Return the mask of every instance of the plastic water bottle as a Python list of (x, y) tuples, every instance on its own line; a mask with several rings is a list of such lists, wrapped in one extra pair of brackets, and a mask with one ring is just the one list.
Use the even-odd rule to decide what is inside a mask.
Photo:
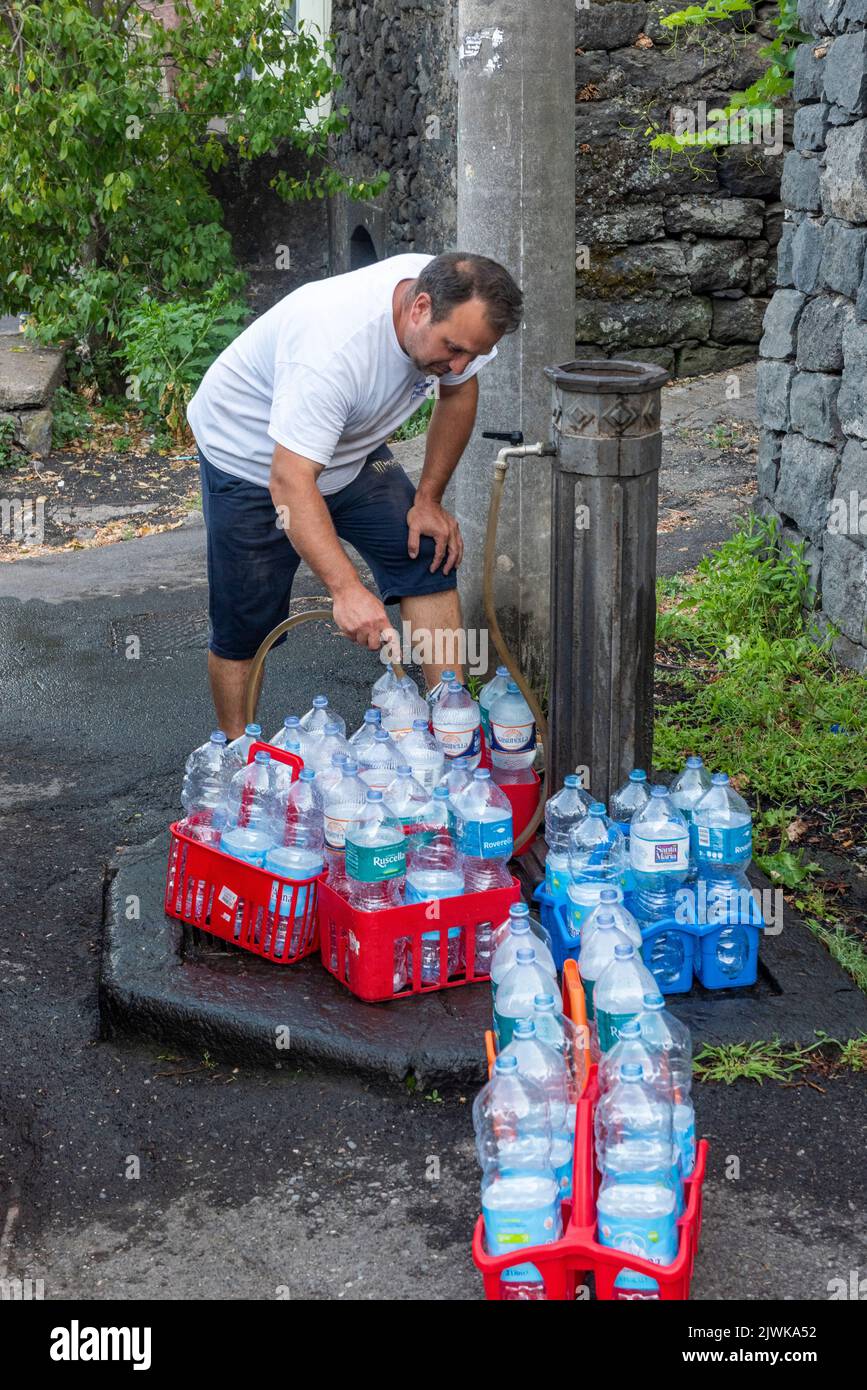
[(678, 1073), (678, 1083), (674, 1082), (666, 1051), (643, 1035), (639, 1015), (623, 1024), (619, 1041), (599, 1060), (599, 1082), (602, 1092), (609, 1090), (617, 1079), (622, 1064), (639, 1064), (642, 1068), (644, 1082), (654, 1088), (672, 1107), (673, 1138), (676, 1147), (682, 1176), (689, 1177), (694, 1169), (696, 1148), (695, 1133), (695, 1117), (688, 1084), (684, 1086), (682, 1077)]
[(736, 870), (726, 879), (701, 880), (698, 886), (699, 902), (704, 898), (704, 921), (722, 926), (714, 947), (717, 967), (723, 975), (734, 980), (746, 970), (750, 954), (750, 938), (743, 924), (763, 926), (761, 911), (753, 896), (748, 878), (742, 870)]
[(537, 953), (533, 946), (518, 945), (515, 962), (502, 978), (497, 986), (493, 1016), (494, 1028), (500, 1051), (511, 1042), (515, 1024), (518, 1019), (531, 1019), (534, 1011), (534, 1000), (537, 994), (551, 992), (551, 975), (546, 966), (537, 959)]
[(371, 705), (376, 708), (383, 709), (390, 695), (397, 687), (398, 682), (390, 662), (383, 673), (372, 686)]
[[(411, 849), (407, 856), (405, 899), (407, 904), (454, 898), (463, 894), (464, 886), (462, 867), (459, 857), (447, 834), (439, 833), (431, 840)], [(440, 984), (441, 937), (439, 929), (423, 932), (421, 940), (421, 980), (424, 985)], [(462, 965), (462, 927), (454, 926), (447, 930), (447, 960), (446, 979), (458, 974)], [(412, 972), (411, 946), (407, 966), (410, 977)]]
[(346, 729), (345, 720), (333, 710), (329, 703), (327, 695), (317, 695), (313, 697), (312, 707), (301, 719), (301, 728), (314, 735), (324, 734), (326, 724), (330, 721), (336, 722), (339, 726), (340, 733), (345, 737)]
[(436, 702), (431, 714), (433, 736), (447, 761), (464, 756), (470, 757), (470, 767), (477, 768), (480, 757), (480, 714), (478, 704), (457, 681), (452, 681), (447, 689)]
[(228, 744), (226, 752), (227, 759), (233, 766), (233, 772), (246, 765), (252, 744), (262, 740), (262, 727), (257, 723), (248, 723), (245, 727), (245, 733)]
[[(282, 784), (275, 764), (267, 751), (260, 751), (255, 755), (254, 760), (235, 773), (229, 784), (226, 800), (228, 829), (241, 828), (260, 831), (268, 835), (273, 846), (282, 836), (286, 806), (280, 794)], [(280, 769), (284, 776), (288, 769)]]
[(634, 815), (630, 827), (630, 859), (635, 887), (635, 908), (638, 919), (653, 922), (676, 914), (676, 890), (685, 880), (688, 871), (689, 831), (685, 819), (673, 804), (664, 785), (656, 785), (651, 788), (650, 798), (646, 806)]
[(489, 770), (477, 768), (470, 783), (450, 797), (455, 823), (455, 837), (458, 849), (463, 859), (466, 892), (480, 892), (490, 889), (511, 886), (512, 881), (508, 866), (513, 850), (511, 805), (505, 795), (492, 783)]
[(619, 828), (606, 814), (604, 803), (592, 802), (585, 817), (570, 829), (568, 857), (571, 878), (574, 883), (587, 882), (623, 887), (627, 863), (624, 838)]
[(660, 1177), (670, 1172), (673, 1131), (673, 1106), (661, 1087), (649, 1084), (642, 1062), (622, 1062), (613, 1078), (609, 1070), (609, 1086), (600, 1096), (594, 1119), (595, 1146), (600, 1169), (604, 1169), (606, 1151), (628, 1140), (644, 1139), (657, 1146), (663, 1165)]
[[(601, 1184), (597, 1200), (597, 1238), (599, 1243), (663, 1265), (672, 1264), (678, 1252), (676, 1195), (671, 1186), (660, 1181), (638, 1182), (621, 1180), (613, 1176), (605, 1176)], [(618, 1273), (614, 1286), (618, 1300), (655, 1300), (659, 1298), (659, 1284), (650, 1277), (625, 1267)]]
[[(532, 1017), (516, 1020), (511, 1041), (501, 1052), (501, 1056), (513, 1056), (517, 1059), (519, 1075), (537, 1084), (543, 1092), (548, 1103), (552, 1137), (551, 1161), (562, 1199), (571, 1198), (574, 1151), (574, 1109), (570, 1105), (570, 1078), (567, 1064), (560, 1051), (538, 1037), (535, 1021)], [(570, 1129), (570, 1116), (573, 1122)]]
[[(560, 1238), (562, 1227), (559, 1187), (551, 1165), (552, 1136), (548, 1103), (543, 1090), (519, 1074), (515, 1056), (497, 1057), (491, 1079), (480, 1091), (472, 1107), (477, 1153), (483, 1171), (481, 1195), (487, 1253), (497, 1255), (550, 1243)], [(511, 1301), (543, 1301), (546, 1295), (540, 1270), (529, 1261), (517, 1261), (501, 1274), (501, 1298)]]
[(691, 1102), (692, 1064), (691, 1038), (688, 1028), (666, 1008), (664, 998), (658, 991), (644, 995), (642, 1010), (637, 1016), (643, 1042), (661, 1057), (661, 1066), (667, 1073), (670, 1091), (674, 1104), (676, 1140), (680, 1151), (683, 1173), (687, 1178), (692, 1173), (695, 1160), (695, 1120)]
[(302, 758), (306, 762), (314, 741), (312, 737), (301, 726), (300, 717), (293, 715), (285, 717), (282, 727), (268, 741), (275, 746)]
[(694, 808), (690, 833), (699, 874), (710, 881), (731, 879), (738, 871), (745, 872), (751, 861), (752, 853), (752, 814), (746, 802), (733, 788), (726, 773), (714, 773), (711, 778), (711, 786)]
[(622, 1026), (630, 1018), (636, 1017), (642, 1010), (644, 995), (655, 988), (655, 980), (631, 942), (615, 945), (614, 957), (597, 978), (594, 993), (594, 1009), (600, 1053), (607, 1052), (619, 1038)]
[[(693, 810), (711, 785), (711, 779), (701, 757), (694, 755), (687, 757), (685, 766), (671, 784), (669, 791), (669, 795), (675, 807), (681, 812), (689, 827), (691, 827)], [(690, 843), (689, 867), (686, 882), (694, 882), (698, 872), (693, 850)]]
[(400, 751), (407, 760), (415, 779), (430, 792), (436, 787), (442, 777), (445, 764), (445, 759), (428, 727), (428, 722), (426, 718), (421, 717), (413, 720), (412, 727), (401, 742)]
[(358, 765), (352, 758), (345, 758), (342, 765), (342, 775), (338, 781), (327, 787), (323, 801), (325, 856), (329, 886), (338, 892), (346, 892), (345, 856), (346, 833), (348, 826), (360, 816), (366, 804), (367, 788), (358, 775)]
[(398, 683), (396, 688), (390, 694), (382, 710), (382, 727), (387, 730), (395, 742), (400, 742), (411, 731), (415, 720), (422, 719), (427, 726), (428, 710), (426, 701), (421, 697), (415, 684), (409, 676), (405, 676)]
[(325, 800), (332, 787), (336, 785), (343, 775), (343, 767), (348, 755), (339, 753), (332, 756), (330, 767), (323, 767), (316, 770), (315, 783), (315, 789), (324, 811)]
[(398, 768), (406, 763), (405, 758), (386, 730), (381, 728), (377, 730), (372, 741), (361, 749), (358, 754), (359, 776), (369, 789), (385, 791), (394, 778)]
[(601, 915), (613, 917), (617, 929), (640, 951), (642, 946), (642, 937), (641, 930), (633, 915), (623, 904), (622, 890), (613, 888), (602, 888), (599, 893), (599, 903), (584, 917), (581, 928), (581, 943), (588, 941)]
[(505, 693), (510, 679), (510, 674), (507, 666), (502, 665), (497, 667), (495, 675), (480, 689), (478, 699), (482, 726), (488, 747), (491, 747), (490, 709), (493, 702), (501, 695)]
[(536, 754), (536, 725), (531, 709), (516, 682), (509, 680), (505, 691), (494, 698), (489, 710), (491, 759), (494, 765), (504, 769), (526, 769), (532, 767)]
[(299, 833), (296, 843), (285, 847), (272, 848), (265, 856), (264, 868), (290, 881), (285, 885), (273, 884), (270, 901), (271, 950), (281, 959), (296, 956), (312, 939), (316, 921), (312, 908), (314, 888), (309, 882), (323, 871), (324, 863), (321, 849), (304, 843)]
[(383, 795), (384, 802), (390, 815), (394, 816), (407, 831), (411, 826), (416, 828), (425, 823), (425, 816), (431, 797), (413, 776), (411, 767), (407, 764), (397, 767), (394, 778), (389, 783)]
[(569, 854), (571, 830), (583, 820), (592, 802), (591, 798), (581, 785), (579, 776), (569, 773), (564, 779), (563, 788), (548, 800), (545, 809), (545, 838), (548, 850), (545, 866), (545, 883), (547, 891), (559, 902), (565, 902), (569, 881)]
[(324, 843), (324, 817), (318, 776), (310, 768), (302, 768), (297, 780), (291, 784), (287, 792), (278, 843), (284, 846), (302, 846), (321, 853)]
[(322, 736), (311, 740), (311, 746), (304, 765), (318, 772), (330, 772), (334, 756), (349, 756), (351, 751), (348, 743), (342, 732), (337, 720), (329, 719), (323, 727)]
[(630, 823), (633, 815), (647, 804), (650, 796), (647, 785), (647, 773), (642, 769), (632, 769), (627, 780), (610, 798), (610, 814), (624, 836), (628, 851)]
[[(223, 831), (220, 842), (220, 848), (223, 853), (258, 868), (264, 867), (266, 854), (274, 845), (273, 834), (268, 830), (243, 826), (235, 826)], [(245, 906), (244, 898), (239, 898), (235, 906), (233, 938), (236, 942), (241, 938)], [(196, 915), (200, 912), (203, 901), (204, 885), (201, 881), (197, 884), (196, 901)], [(261, 925), (258, 919), (263, 914), (260, 908), (257, 921), (252, 924), (252, 936), (258, 945)]]
[(595, 991), (597, 982), (604, 970), (614, 958), (616, 946), (632, 945), (618, 928), (614, 916), (610, 913), (600, 913), (596, 918), (594, 932), (583, 935), (578, 960), (578, 966), (584, 992), (587, 1019), (591, 1027), (591, 1036), (595, 1037)]
[(564, 1059), (568, 1070), (570, 1111), (568, 1128), (575, 1130), (575, 1106), (583, 1090), (586, 1078), (586, 1066), (587, 1054), (585, 1044), (589, 1043), (589, 1037), (584, 1037), (584, 1030), (575, 1025), (561, 1010), (557, 996), (553, 993), (535, 995), (533, 1003), (534, 1009), (532, 1017), (535, 1024), (537, 1037), (556, 1049)]
[(386, 810), (381, 790), (369, 789), (364, 807), (359, 817), (348, 826), (345, 834), (346, 866), (350, 905), (360, 910), (376, 912), (402, 903), (406, 868), (406, 847), (402, 827)]
[(353, 757), (358, 757), (362, 747), (371, 742), (377, 729), (381, 726), (382, 714), (380, 708), (372, 707), (365, 712), (361, 726), (352, 735), (349, 739), (350, 750)]
[(510, 905), (508, 918), (494, 931), (492, 941), (493, 949), (490, 968), (492, 998), (495, 1002), (499, 985), (517, 961), (518, 948), (531, 946), (536, 952), (536, 963), (547, 972), (554, 992), (558, 992), (557, 969), (550, 947), (550, 939), (540, 924), (534, 921), (526, 904), (521, 901)]
[(234, 766), (227, 754), (228, 742), (225, 734), (219, 730), (212, 733), (207, 742), (192, 752), (186, 762), (181, 797), (189, 827), (208, 827), (217, 833), (226, 823), (226, 795)]

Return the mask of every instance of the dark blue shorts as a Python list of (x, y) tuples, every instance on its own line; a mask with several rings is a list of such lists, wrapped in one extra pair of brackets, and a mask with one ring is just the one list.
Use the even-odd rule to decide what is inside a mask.
[[(216, 468), (199, 452), (204, 517), (207, 533), (207, 566), (209, 586), (210, 649), (221, 658), (249, 660), (270, 631), (288, 615), (292, 584), (301, 560), (278, 521), (268, 488), (245, 481)], [(339, 537), (357, 550), (372, 571), (384, 604), (391, 604), (402, 598), (456, 589), (456, 573), (429, 572), (436, 546), (431, 538), (422, 535), (417, 559), (409, 557), (407, 515), (414, 501), (415, 487), (384, 444), (370, 454), (358, 476), (348, 486), (324, 498)]]

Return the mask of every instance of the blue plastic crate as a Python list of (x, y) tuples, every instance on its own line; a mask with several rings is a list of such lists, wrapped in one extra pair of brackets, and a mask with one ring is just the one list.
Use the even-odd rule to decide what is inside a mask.
[[(679, 923), (673, 918), (664, 918), (657, 922), (641, 926), (642, 934), (642, 957), (645, 964), (654, 976), (663, 995), (688, 992), (692, 988), (696, 947), (695, 928), (690, 924)], [(679, 968), (672, 974), (670, 960), (667, 978), (662, 975), (662, 965), (654, 966), (654, 953), (662, 948), (660, 939), (664, 936), (677, 939), (667, 943), (670, 949), (679, 952)]]
[(580, 947), (580, 939), (570, 931), (568, 911), (563, 904), (558, 903), (548, 892), (543, 881), (538, 885), (533, 894), (534, 902), (538, 904), (541, 923), (551, 938), (551, 951), (558, 971), (562, 971), (565, 960), (569, 958), (577, 960)]
[[(706, 989), (728, 989), (752, 985), (756, 982), (760, 935), (763, 924), (760, 919), (758, 924), (754, 922), (718, 923), (708, 923), (693, 928), (696, 938), (696, 946), (694, 966), (696, 977)], [(744, 969), (735, 976), (727, 974), (720, 969), (717, 958), (717, 945), (720, 934), (730, 926), (742, 928), (747, 937), (748, 951)]]

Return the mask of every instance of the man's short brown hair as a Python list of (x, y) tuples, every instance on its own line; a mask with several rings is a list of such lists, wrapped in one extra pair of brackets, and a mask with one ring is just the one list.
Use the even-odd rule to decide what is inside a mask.
[(503, 265), (487, 257), (463, 252), (451, 252), (438, 255), (423, 268), (411, 291), (413, 299), (420, 293), (427, 293), (431, 301), (432, 322), (439, 322), (448, 317), (455, 307), (477, 297), (484, 303), (489, 325), (500, 335), (513, 333), (521, 324), (523, 293)]

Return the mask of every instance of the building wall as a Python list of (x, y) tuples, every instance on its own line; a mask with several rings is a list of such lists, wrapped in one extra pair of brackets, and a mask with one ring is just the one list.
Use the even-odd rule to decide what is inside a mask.
[[(714, 109), (757, 77), (764, 66), (757, 54), (770, 35), (765, 4), (758, 4), (745, 39), (734, 42), (730, 26), (704, 38), (702, 47), (673, 46), (658, 20), (656, 0), (599, 0), (576, 9), (575, 109), (577, 254), (576, 345), (580, 355), (625, 355), (658, 362), (680, 375), (724, 368), (755, 358), (763, 313), (774, 284), (775, 249), (783, 216), (778, 194), (783, 151), (770, 155), (753, 146), (740, 146), (723, 155), (665, 164), (652, 157), (644, 132), (651, 121), (668, 130), (673, 106)], [(331, 13), (337, 66), (344, 79), (344, 102), (351, 108), (349, 130), (337, 147), (338, 161), (362, 178), (387, 168), (393, 182), (374, 205), (358, 206), (340, 200), (332, 224), (331, 260), (334, 270), (348, 269), (348, 241), (359, 221), (367, 227), (379, 255), (453, 247), (456, 227), (455, 167), (457, 0), (334, 0)], [(679, 8), (675, 0), (663, 0), (667, 12)]]
[(758, 405), (762, 427), (759, 461), (759, 511), (779, 518), (786, 542), (802, 543), (821, 606), (821, 623), (840, 630), (834, 649), (845, 663), (867, 671), (867, 224), (867, 8), (864, 0), (799, 0), (801, 30), (814, 36), (798, 50), (795, 83), (795, 149), (787, 155), (782, 186), (786, 215), (780, 247), (778, 285), (765, 319), (758, 376)]

